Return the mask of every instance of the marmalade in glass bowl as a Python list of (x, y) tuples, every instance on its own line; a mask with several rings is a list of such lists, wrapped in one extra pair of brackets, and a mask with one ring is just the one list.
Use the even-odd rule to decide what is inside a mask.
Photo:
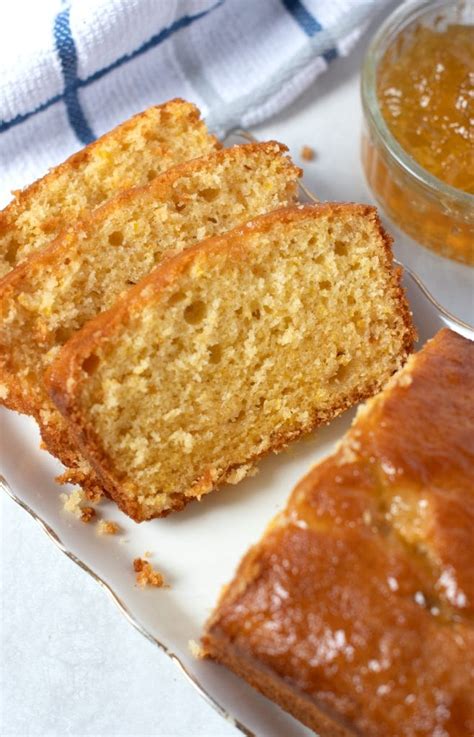
[(427, 2), (416, 3), (406, 3), (391, 16), (376, 36), (369, 50), (363, 71), (362, 94), (366, 125), (362, 142), (362, 160), (368, 182), (375, 196), (392, 220), (417, 241), (445, 256), (474, 265), (474, 25), (465, 21), (474, 20), (474, 3), (467, 3)]

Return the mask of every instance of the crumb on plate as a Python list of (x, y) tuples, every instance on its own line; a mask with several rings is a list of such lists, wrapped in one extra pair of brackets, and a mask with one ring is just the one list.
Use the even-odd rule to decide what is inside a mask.
[(310, 161), (314, 160), (315, 156), (315, 152), (313, 148), (307, 145), (303, 145), (301, 149), (300, 155), (302, 160), (306, 161)]
[(107, 520), (99, 520), (97, 527), (97, 530), (100, 535), (116, 535), (120, 531), (120, 527), (116, 522)]
[[(66, 470), (55, 478), (56, 483), (61, 484), (80, 484), (84, 476), (89, 470), (88, 464), (84, 461), (75, 468)], [(90, 502), (97, 505), (104, 496), (102, 488), (98, 485), (89, 486), (83, 493)]]
[(82, 507), (81, 510), (81, 515), (80, 517), (81, 521), (85, 523), (89, 523), (95, 515), (96, 513), (93, 507)]
[(81, 489), (75, 489), (69, 493), (64, 492), (59, 495), (64, 511), (68, 512), (85, 523), (89, 523), (95, 516), (96, 512), (94, 508), (90, 506), (90, 502), (94, 503), (95, 500), (91, 500), (89, 495)]
[(138, 585), (144, 587), (149, 585), (150, 586), (160, 588), (165, 586), (165, 581), (163, 575), (158, 571), (154, 570), (149, 562), (141, 558), (136, 558), (133, 562), (133, 567), (136, 574), (136, 581)]
[(82, 518), (82, 505), (85, 499), (84, 491), (80, 490), (75, 490), (68, 494), (64, 493), (60, 494), (60, 498), (63, 504), (63, 510), (72, 514), (79, 519)]
[(194, 658), (198, 660), (205, 658), (205, 651), (203, 647), (199, 643), (192, 639), (188, 640), (188, 646), (189, 650)]

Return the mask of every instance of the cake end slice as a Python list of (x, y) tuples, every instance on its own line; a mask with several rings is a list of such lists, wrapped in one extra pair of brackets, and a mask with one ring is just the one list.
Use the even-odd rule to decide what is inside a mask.
[(224, 664), (323, 737), (358, 735), (369, 737), (397, 737), (405, 735), (461, 737), (473, 733), (474, 611), (473, 541), (474, 537), (474, 409), (465, 399), (474, 395), (474, 343), (448, 330), (443, 330), (406, 364), (375, 397), (363, 407), (335, 453), (317, 465), (296, 487), (285, 510), (272, 521), (260, 542), (247, 553), (206, 626), (202, 647), (208, 656)]

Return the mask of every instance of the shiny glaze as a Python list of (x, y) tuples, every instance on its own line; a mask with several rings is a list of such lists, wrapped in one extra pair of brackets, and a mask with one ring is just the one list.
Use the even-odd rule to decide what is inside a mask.
[(359, 734), (381, 737), (447, 736), (466, 737), (474, 733), (474, 412), (474, 344), (444, 329), (421, 351), (383, 393), (365, 407), (337, 452), (318, 466), (297, 486), (284, 513), (273, 522), (261, 543), (248, 553), (210, 623), (213, 636), (226, 639), (236, 658), (250, 659), (261, 670), (276, 675)]

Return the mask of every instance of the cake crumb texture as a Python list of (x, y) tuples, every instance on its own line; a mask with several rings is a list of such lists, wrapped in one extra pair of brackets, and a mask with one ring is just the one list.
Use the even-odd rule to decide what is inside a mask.
[(398, 737), (402, 735), (460, 737), (474, 734), (474, 566), (474, 406), (467, 398), (474, 396), (474, 343), (444, 328), (363, 408), (336, 453), (320, 463), (296, 486), (285, 509), (269, 527), (262, 540), (247, 553), (208, 622), (202, 645), (208, 655), (226, 665), (322, 736)]
[[(300, 172), (289, 159), (286, 147), (274, 142), (232, 147), (174, 167), (145, 186), (121, 193), (65, 232), (50, 246), (31, 256), (2, 280), (0, 292), (0, 381), (7, 387), (2, 400), (9, 408), (33, 415), (39, 424), (45, 446), (70, 469), (62, 478), (68, 482), (81, 484), (88, 494), (100, 493), (100, 483), (89, 465), (80, 456), (59, 414), (50, 401), (44, 385), (44, 374), (64, 343), (91, 318), (112, 306), (117, 299), (173, 252), (187, 248), (203, 238), (232, 228), (259, 214), (293, 201)], [(176, 434), (174, 441), (185, 452), (189, 451), (188, 436)], [(135, 370), (139, 376), (139, 361)]]
[(203, 242), (164, 263), (118, 301), (111, 311), (98, 316), (73, 337), (58, 354), (48, 378), (53, 399), (66, 418), (73, 433), (110, 494), (126, 513), (138, 521), (166, 514), (207, 493), (225, 481), (237, 483), (253, 470), (257, 459), (268, 452), (281, 450), (292, 440), (325, 423), (363, 397), (373, 394), (404, 362), (411, 348), (414, 335), (398, 272), (392, 269), (390, 244), (372, 207), (330, 204), (282, 209), (261, 217), (225, 235)]

